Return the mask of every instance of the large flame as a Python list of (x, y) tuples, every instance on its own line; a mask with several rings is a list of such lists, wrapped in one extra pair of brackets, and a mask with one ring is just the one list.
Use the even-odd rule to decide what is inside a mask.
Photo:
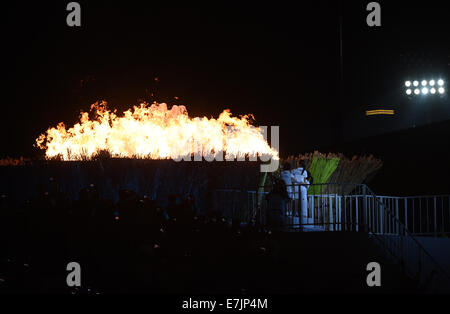
[(103, 151), (106, 151), (113, 157), (161, 159), (173, 158), (177, 159), (198, 155), (203, 156), (225, 152), (225, 158), (254, 158), (263, 156), (278, 159), (278, 152), (269, 146), (261, 129), (250, 124), (249, 118), (253, 116), (232, 117), (229, 110), (224, 110), (217, 119), (202, 117), (190, 118), (185, 107), (173, 105), (170, 111), (165, 103), (155, 103), (151, 105), (144, 103), (124, 112), (122, 117), (116, 116), (116, 110), (112, 111), (108, 110), (106, 102), (92, 104), (91, 111), (95, 111), (95, 117), (91, 120), (88, 112), (81, 112), (80, 122), (68, 129), (61, 121), (56, 127), (50, 128), (36, 139), (37, 148), (46, 149), (46, 158), (58, 157), (64, 160), (80, 160), (91, 159)]

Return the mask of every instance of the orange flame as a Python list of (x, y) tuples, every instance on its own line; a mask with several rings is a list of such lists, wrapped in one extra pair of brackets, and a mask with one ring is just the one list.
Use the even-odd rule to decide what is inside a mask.
[(161, 159), (173, 158), (178, 159), (193, 155), (209, 156), (225, 152), (225, 158), (254, 158), (263, 156), (278, 159), (278, 152), (269, 146), (261, 129), (251, 125), (249, 119), (253, 116), (232, 117), (229, 110), (224, 110), (217, 119), (202, 117), (190, 118), (185, 107), (173, 105), (170, 111), (165, 103), (141, 104), (124, 112), (122, 117), (116, 116), (116, 110), (112, 111), (108, 110), (106, 102), (92, 104), (91, 111), (95, 109), (95, 118), (90, 120), (88, 112), (81, 112), (80, 122), (68, 129), (61, 121), (56, 128), (50, 128), (36, 139), (36, 146), (46, 150), (46, 158), (59, 157), (64, 160), (78, 160), (91, 159), (102, 151), (107, 151), (113, 157)]

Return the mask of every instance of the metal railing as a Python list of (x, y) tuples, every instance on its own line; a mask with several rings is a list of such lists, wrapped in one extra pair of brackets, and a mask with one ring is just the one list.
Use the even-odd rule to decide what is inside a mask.
[[(384, 211), (388, 208), (403, 225), (408, 229), (410, 234), (419, 235), (446, 236), (450, 234), (450, 195), (401, 197), (393, 196), (377, 196), (367, 186), (345, 183), (343, 184), (334, 184), (312, 185), (320, 188), (317, 194), (307, 194), (307, 219), (301, 220), (298, 214), (301, 210), (301, 201), (293, 199), (288, 200), (286, 204), (285, 226), (290, 227), (307, 226), (311, 225), (323, 227), (324, 230), (341, 230), (358, 231), (361, 223), (360, 217), (364, 217), (364, 224), (369, 224), (377, 234), (403, 234), (398, 226), (386, 218)], [(247, 195), (245, 201), (249, 210), (243, 220), (259, 217), (261, 224), (265, 224), (265, 219), (267, 208), (267, 204), (264, 199), (268, 192), (246, 191)], [(244, 192), (236, 190), (234, 196), (227, 198), (229, 202), (235, 202), (234, 206), (228, 208), (234, 208), (235, 213), (241, 213), (238, 206), (241, 202), (236, 202), (236, 194)]]
[(450, 234), (450, 195), (436, 195), (434, 196), (410, 196), (406, 197), (388, 196), (377, 196), (378, 200), (383, 204), (393, 210), (397, 218), (407, 227), (411, 234), (416, 235), (446, 236)]
[[(413, 230), (418, 234), (431, 234), (435, 235), (448, 233), (449, 229), (450, 206), (446, 196), (398, 197), (377, 196), (365, 184), (340, 183), (310, 185), (308, 190), (306, 210), (302, 210), (301, 193), (295, 193), (302, 190), (300, 186), (287, 187), (292, 198), (285, 203), (284, 227), (292, 231), (301, 231), (309, 227), (325, 231), (338, 231), (367, 232), (370, 237), (383, 251), (390, 260), (400, 265), (405, 275), (414, 280), (420, 286), (429, 291), (449, 291), (450, 276), (414, 237)], [(267, 192), (232, 190), (216, 190), (215, 201), (215, 207), (228, 217), (235, 218), (248, 222), (252, 220), (266, 226), (266, 216), (269, 209), (267, 199), (271, 195)], [(433, 208), (425, 204), (434, 204)]]

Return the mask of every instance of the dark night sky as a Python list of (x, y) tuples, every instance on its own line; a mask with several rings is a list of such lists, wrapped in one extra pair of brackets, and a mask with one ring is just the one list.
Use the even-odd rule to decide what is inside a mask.
[[(359, 108), (374, 92), (365, 85), (364, 78), (393, 77), (391, 63), (387, 70), (376, 63), (380, 55), (396, 60), (400, 53), (416, 51), (430, 40), (430, 50), (448, 53), (448, 12), (439, 4), (428, 5), (426, 10), (419, 4), (379, 1), (382, 6), (382, 29), (370, 29), (365, 23), (367, 1), (347, 2), (344, 7), (344, 45), (346, 89), (346, 106), (339, 110), (339, 1), (321, 1), (301, 2), (301, 7), (281, 3), (229, 4), (225, 6), (206, 6), (147, 1), (142, 3), (130, 1), (79, 1), (82, 8), (82, 28), (69, 28), (65, 22), (67, 1), (35, 1), (5, 5), (2, 10), (3, 74), (3, 113), (1, 122), (2, 148), (0, 156), (32, 156), (38, 151), (32, 147), (35, 138), (43, 131), (61, 121), (71, 126), (77, 119), (80, 109), (87, 110), (91, 103), (104, 98), (113, 108), (126, 109), (142, 100), (186, 105), (191, 116), (216, 116), (227, 107), (236, 115), (254, 113), (257, 125), (280, 125), (282, 155), (307, 151), (332, 144), (336, 137), (347, 107)], [(430, 37), (417, 37), (412, 30), (429, 34), (431, 26), (439, 30)], [(398, 37), (402, 31), (407, 33), (403, 39)], [(441, 39), (446, 43), (436, 43)]]

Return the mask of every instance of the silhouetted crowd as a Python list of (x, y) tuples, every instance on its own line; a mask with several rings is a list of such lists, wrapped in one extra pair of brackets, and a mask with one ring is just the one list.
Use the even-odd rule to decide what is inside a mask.
[[(168, 206), (160, 207), (153, 200), (129, 190), (120, 190), (118, 202), (102, 199), (96, 186), (90, 185), (80, 191), (78, 200), (70, 201), (53, 184), (39, 191), (37, 198), (26, 202), (24, 207), (16, 208), (7, 194), (0, 197), (0, 230), (1, 234), (0, 265), (0, 292), (47, 292), (70, 293), (145, 292), (235, 293), (262, 292), (275, 287), (269, 287), (270, 276), (277, 276), (277, 247), (270, 232), (253, 223), (243, 224), (237, 220), (229, 220), (216, 211), (202, 216), (197, 211), (193, 196), (168, 195)], [(67, 272), (66, 267), (69, 262), (78, 262), (81, 267), (81, 287), (68, 287), (66, 283)]]

